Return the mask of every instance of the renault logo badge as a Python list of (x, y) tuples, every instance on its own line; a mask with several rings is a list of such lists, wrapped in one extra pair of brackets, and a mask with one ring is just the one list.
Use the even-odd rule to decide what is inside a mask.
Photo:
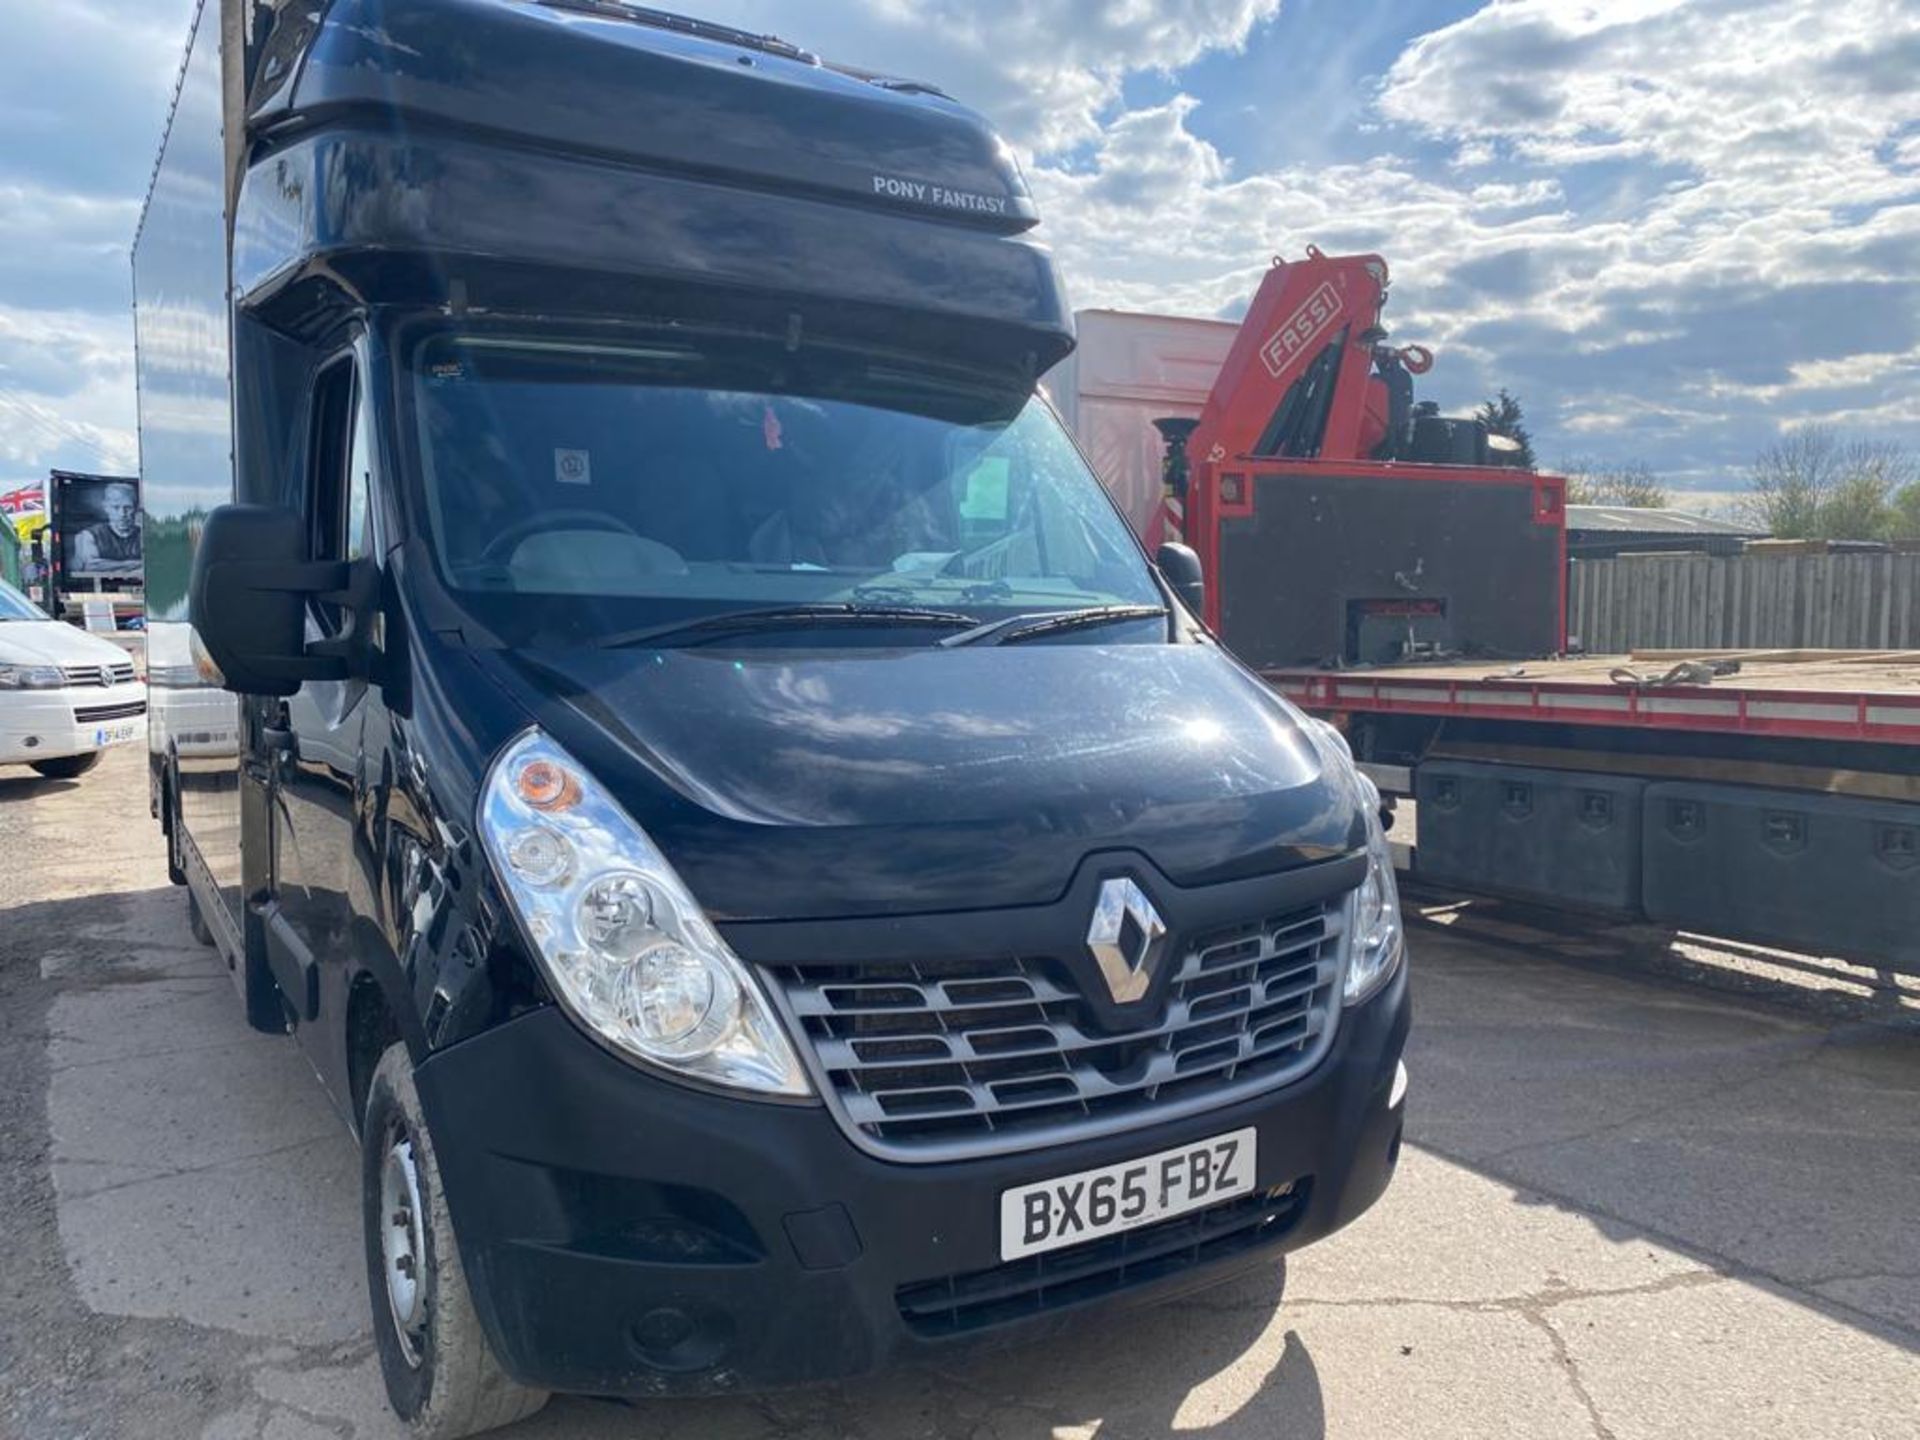
[(1145, 893), (1132, 878), (1111, 878), (1101, 885), (1086, 942), (1097, 962), (1116, 1003), (1125, 1004), (1139, 1000), (1147, 994), (1166, 948), (1167, 926)]

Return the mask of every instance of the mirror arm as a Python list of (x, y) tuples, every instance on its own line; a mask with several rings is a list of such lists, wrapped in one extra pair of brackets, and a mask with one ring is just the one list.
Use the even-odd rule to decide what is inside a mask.
[[(366, 614), (378, 595), (379, 571), (369, 557), (328, 566), (317, 567), (337, 571), (341, 580), (337, 587), (317, 596), (322, 602), (340, 606), (347, 616), (346, 628), (334, 638), (311, 642), (306, 647), (307, 655), (325, 661), (337, 661), (348, 674), (364, 674), (368, 653)], [(343, 675), (329, 678), (348, 678)]]

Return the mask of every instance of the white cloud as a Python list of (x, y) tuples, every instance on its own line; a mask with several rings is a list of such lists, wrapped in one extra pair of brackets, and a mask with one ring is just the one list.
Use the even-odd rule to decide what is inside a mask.
[(185, 43), (195, 0), (60, 0), (56, 5), (7, 0), (0, 24), (0, 135), (5, 135), (4, 168), (8, 179), (28, 178), (82, 193), (136, 198), (148, 175)]
[(1463, 182), (1420, 176), (1405, 162), (1387, 155), (1362, 163), (1286, 169), (1235, 179), (1220, 153), (1186, 127), (1196, 101), (1183, 95), (1165, 106), (1128, 113), (1112, 123), (1089, 165), (1072, 170), (1042, 165), (1033, 176), (1050, 237), (1085, 304), (1173, 308), (1196, 313), (1222, 313), (1245, 299), (1275, 252), (1298, 257), (1311, 242), (1330, 252), (1380, 249), (1414, 304), (1400, 313), (1431, 326), (1444, 320), (1421, 303), (1420, 292), (1457, 264), (1521, 243), (1591, 249), (1595, 242), (1569, 236), (1558, 187), (1551, 179)]
[(124, 308), (132, 303), (129, 261), (131, 237), (140, 210), (137, 199), (78, 193), (35, 182), (12, 181), (0, 173), (0, 303), (21, 303), (43, 308)]
[(958, 0), (713, 0), (699, 7), (702, 16), (757, 31), (770, 31), (840, 62), (929, 81), (989, 114), (1014, 143), (1033, 155), (1051, 153), (1098, 139), (1127, 73), (1152, 70), (1175, 71), (1211, 51), (1238, 49), (1257, 25), (1278, 15), (1282, 0), (1022, 0), (1019, 4)]
[(29, 480), (56, 466), (125, 472), (137, 464), (130, 318), (69, 311), (19, 309), (0, 306), (0, 474), (11, 482)]
[[(1912, 197), (1911, 177), (1898, 176), (1875, 149), (1920, 116), (1920, 10), (1902, 0), (1618, 0), (1496, 0), (1470, 17), (1414, 41), (1391, 68), (1378, 99), (1383, 116), (1482, 153), (1488, 141), (1499, 141), (1521, 158), (1562, 167), (1631, 157), (1691, 172), (1701, 185), (1695, 204), (1757, 208), (1872, 204)], [(1904, 66), (1906, 84), (1892, 81)]]
[[(1920, 340), (1920, 182), (1912, 151), (1920, 118), (1920, 8), (1887, 0), (1832, 0), (1817, 7), (1788, 0), (1496, 0), (1468, 18), (1410, 43), (1378, 91), (1383, 153), (1362, 163), (1239, 175), (1190, 130), (1191, 101), (1111, 118), (1089, 166), (1039, 168), (1035, 178), (1050, 231), (1084, 302), (1229, 314), (1256, 281), (1265, 251), (1379, 249), (1395, 268), (1395, 330), (1442, 347), (1437, 393), (1454, 404), (1507, 382), (1534, 401), (1538, 431), (1610, 437), (1623, 449), (1737, 447), (1740, 460), (1779, 424), (1830, 413), (1919, 441), (1920, 379), (1911, 365), (1846, 364), (1859, 351), (1899, 353)], [(1450, 166), (1404, 159), (1438, 142), (1453, 153)]]

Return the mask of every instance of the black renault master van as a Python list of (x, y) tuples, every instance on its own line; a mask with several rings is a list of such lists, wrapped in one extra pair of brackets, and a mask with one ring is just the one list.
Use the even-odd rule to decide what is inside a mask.
[(1048, 406), (1041, 379), (1073, 346), (1068, 310), (1017, 163), (983, 120), (925, 85), (837, 68), (792, 45), (601, 0), (207, 0), (136, 249), (144, 470), (154, 538), (155, 705), (223, 712), (238, 744), (155, 751), (154, 797), (198, 927), (224, 954), (254, 1024), (296, 1036), (361, 1144), (372, 1323), (394, 1408), (422, 1435), (459, 1436), (522, 1416), (555, 1390), (638, 1396), (715, 1392), (855, 1375), (982, 1337), (1036, 1336), (1099, 1300), (1150, 1300), (1211, 1283), (1338, 1229), (1383, 1193), (1399, 1150), (1408, 1006), (1403, 926), (1376, 803), (1335, 734), (1289, 708), (1194, 621), (1197, 566), (1175, 547), (1148, 558)]

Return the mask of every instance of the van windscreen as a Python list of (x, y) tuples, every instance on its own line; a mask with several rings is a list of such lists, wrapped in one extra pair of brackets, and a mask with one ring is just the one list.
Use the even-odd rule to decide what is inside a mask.
[(895, 602), (992, 617), (1033, 611), (1163, 603), (1136, 542), (1047, 405), (1028, 394), (977, 388), (844, 355), (801, 357), (736, 341), (652, 347), (442, 335), (416, 350), (413, 381), (428, 523), (443, 580), (493, 628), (567, 639), (751, 605)]

